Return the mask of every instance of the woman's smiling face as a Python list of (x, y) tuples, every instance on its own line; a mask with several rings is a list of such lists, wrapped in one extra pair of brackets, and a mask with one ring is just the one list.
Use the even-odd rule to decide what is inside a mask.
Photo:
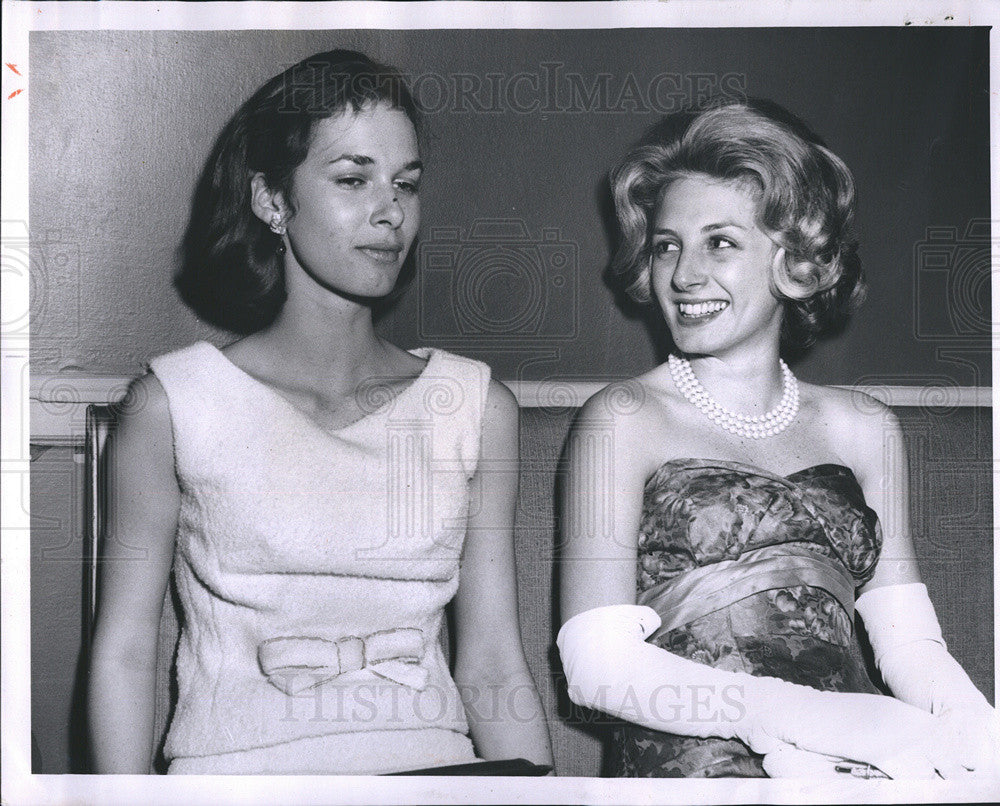
[(379, 297), (388, 294), (394, 286), (401, 267), (417, 233), (420, 211), (418, 188), (422, 169), (414, 126), (404, 112), (381, 103), (316, 122), (306, 160), (294, 171), (290, 199), (294, 212), (287, 220), (287, 239), (290, 247), (286, 256), (286, 272), (299, 269), (327, 289), (359, 297)]
[(721, 356), (746, 344), (778, 345), (784, 304), (771, 292), (771, 271), (775, 259), (781, 259), (776, 245), (757, 225), (757, 189), (749, 182), (728, 181), (697, 174), (675, 179), (664, 191), (654, 220), (651, 244), (651, 281), (654, 294), (661, 306), (677, 348), (685, 354)]

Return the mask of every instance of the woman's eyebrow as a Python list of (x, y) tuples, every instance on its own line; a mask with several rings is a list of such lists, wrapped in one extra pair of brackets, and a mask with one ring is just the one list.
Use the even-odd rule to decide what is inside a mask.
[(344, 160), (349, 161), (361, 166), (374, 164), (375, 160), (371, 157), (365, 155), (355, 154), (342, 154), (339, 156), (328, 160), (329, 163), (333, 163)]
[[(720, 222), (707, 224), (701, 227), (701, 232), (707, 232), (712, 230), (730, 227), (736, 228), (747, 232), (750, 228), (734, 221), (724, 221)], [(675, 234), (673, 229), (666, 227), (654, 229), (653, 234)]]
[(725, 221), (723, 222), (708, 224), (702, 227), (700, 231), (704, 232), (716, 229), (731, 227), (746, 231), (749, 228), (734, 221)]
[[(328, 163), (331, 164), (341, 161), (348, 161), (360, 166), (372, 165), (376, 163), (372, 157), (358, 154), (342, 154), (329, 160)], [(404, 171), (418, 170), (422, 171), (424, 166), (421, 160), (417, 159), (407, 163), (400, 169)]]

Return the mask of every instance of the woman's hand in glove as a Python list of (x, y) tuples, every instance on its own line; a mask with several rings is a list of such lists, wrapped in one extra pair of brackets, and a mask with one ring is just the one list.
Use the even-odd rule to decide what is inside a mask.
[(1000, 714), (993, 708), (986, 705), (959, 705), (946, 708), (937, 718), (944, 736), (942, 741), (950, 748), (958, 775), (966, 774), (982, 777), (1000, 778)]
[[(783, 745), (790, 744), (801, 750), (873, 765), (892, 778), (929, 779), (937, 777), (952, 778), (967, 774), (944, 720), (893, 698), (881, 695), (823, 692), (804, 686), (796, 686), (771, 678), (757, 678), (760, 687), (754, 694), (755, 716), (737, 727), (736, 734), (754, 750), (766, 754), (780, 752), (768, 765), (779, 770), (792, 768), (787, 759), (794, 758)], [(797, 756), (800, 763), (818, 764), (815, 758)]]

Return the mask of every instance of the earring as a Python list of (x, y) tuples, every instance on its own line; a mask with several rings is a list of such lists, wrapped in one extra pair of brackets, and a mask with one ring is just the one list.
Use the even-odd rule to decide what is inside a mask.
[(271, 217), (269, 224), (270, 230), (277, 235), (282, 236), (286, 233), (286, 227), (282, 224), (281, 217), (276, 214)]

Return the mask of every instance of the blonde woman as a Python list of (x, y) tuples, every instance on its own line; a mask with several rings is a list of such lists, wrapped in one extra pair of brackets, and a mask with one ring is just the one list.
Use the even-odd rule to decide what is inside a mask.
[[(899, 426), (888, 408), (841, 390), (799, 382), (782, 358), (839, 326), (864, 289), (853, 233), (854, 183), (847, 166), (788, 115), (732, 104), (702, 112), (682, 132), (661, 137), (629, 154), (611, 177), (623, 239), (614, 263), (634, 298), (659, 305), (676, 347), (666, 363), (629, 382), (610, 386), (587, 401), (570, 436), (559, 645), (571, 698), (620, 717), (611, 768), (621, 776), (887, 775), (895, 778), (997, 774), (996, 713), (947, 651), (914, 557), (908, 522), (906, 463)], [(881, 695), (868, 677), (852, 627), (855, 608), (863, 617), (879, 668), (894, 697)]]

